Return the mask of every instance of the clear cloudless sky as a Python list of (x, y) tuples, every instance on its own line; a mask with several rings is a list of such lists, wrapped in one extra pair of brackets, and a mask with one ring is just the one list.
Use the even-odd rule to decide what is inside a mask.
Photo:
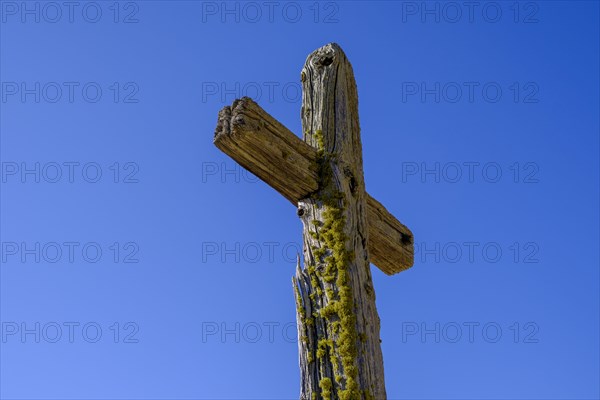
[(301, 225), (291, 204), (215, 148), (212, 142), (218, 111), (243, 94), (252, 97), (296, 134), (300, 134), (300, 71), (308, 54), (328, 42), (339, 42), (353, 65), (358, 88), (366, 189), (415, 233), (416, 251), (414, 268), (389, 278), (372, 265), (381, 329), (387, 391), (389, 399), (597, 399), (599, 395), (599, 5), (596, 1), (403, 2), (379, 1), (300, 2), (102, 1), (64, 2), (0, 1), (1, 161), (1, 287), (0, 398), (6, 399), (297, 399), (299, 384), (292, 277), (301, 240)]

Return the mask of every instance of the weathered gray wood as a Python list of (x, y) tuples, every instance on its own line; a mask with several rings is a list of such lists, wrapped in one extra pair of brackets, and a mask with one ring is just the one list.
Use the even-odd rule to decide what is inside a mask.
[(303, 89), (302, 120), (305, 141), (317, 150), (318, 191), (298, 202), (298, 213), (303, 223), (304, 269), (298, 268), (295, 277), (301, 377), (301, 399), (325, 398), (330, 399), (386, 399), (383, 360), (380, 343), (380, 328), (369, 263), (366, 191), (364, 187), (362, 153), (358, 112), (358, 99), (352, 67), (340, 47), (331, 43), (309, 54), (302, 72)]
[(369, 265), (370, 260), (387, 274), (393, 274), (413, 265), (413, 237), (411, 232), (365, 191), (356, 86), (351, 65), (339, 45), (329, 44), (313, 52), (307, 59), (301, 75), (303, 84), (302, 122), (304, 134), (302, 141), (250, 99), (242, 98), (220, 111), (214, 142), (218, 147), (297, 205), (303, 225), (303, 239), (304, 269), (299, 258), (293, 283), (297, 309), (298, 346), (301, 375), (301, 399), (386, 399), (383, 363), (379, 337), (380, 323), (375, 304), (375, 297)]
[[(214, 139), (215, 145), (255, 175), (270, 185), (296, 206), (300, 200), (308, 197), (318, 190), (318, 172), (316, 166), (317, 150), (300, 139), (270, 115), (250, 98), (244, 97), (233, 102), (232, 106), (225, 107), (220, 111)], [(367, 214), (369, 238), (368, 245), (371, 262), (385, 273), (391, 275), (410, 268), (414, 261), (413, 238), (411, 231), (401, 223), (376, 200), (367, 194)]]

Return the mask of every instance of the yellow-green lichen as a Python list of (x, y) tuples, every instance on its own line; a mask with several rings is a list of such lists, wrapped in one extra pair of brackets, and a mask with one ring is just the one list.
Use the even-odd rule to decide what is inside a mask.
[(319, 383), (319, 387), (321, 388), (321, 396), (325, 399), (329, 400), (331, 397), (332, 382), (330, 378), (325, 377), (321, 379)]
[[(348, 238), (344, 230), (346, 222), (343, 208), (344, 196), (332, 183), (332, 172), (331, 163), (334, 157), (326, 152), (322, 131), (317, 130), (313, 137), (317, 145), (316, 171), (318, 171), (319, 191), (316, 199), (322, 208), (323, 221), (312, 221), (315, 228), (313, 238), (320, 241), (320, 246), (312, 248), (314, 256), (318, 262), (326, 265), (320, 276), (324, 282), (331, 284), (332, 288), (326, 287), (328, 304), (321, 309), (320, 316), (330, 322), (332, 333), (338, 337), (335, 344), (330, 340), (321, 339), (318, 344), (317, 357), (322, 358), (327, 355), (327, 347), (329, 347), (329, 359), (333, 367), (335, 380), (341, 389), (338, 393), (339, 398), (343, 400), (358, 399), (362, 397), (357, 381), (358, 371), (355, 361), (357, 356), (357, 341), (356, 322), (353, 297), (348, 268), (354, 254), (346, 248)], [(325, 377), (319, 380), (323, 398), (330, 395), (332, 382), (330, 378)], [(316, 291), (322, 291), (318, 275), (309, 269), (311, 283)]]
[(305, 309), (302, 303), (302, 297), (297, 283), (295, 279), (292, 279), (293, 284), (295, 293), (296, 306), (298, 314), (301, 318), (303, 321), (305, 318)]

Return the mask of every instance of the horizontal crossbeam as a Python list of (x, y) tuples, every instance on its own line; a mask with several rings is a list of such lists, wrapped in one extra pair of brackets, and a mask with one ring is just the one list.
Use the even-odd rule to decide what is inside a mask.
[[(264, 110), (250, 98), (244, 97), (233, 102), (232, 106), (226, 106), (219, 113), (217, 128), (215, 132), (214, 143), (217, 147), (245, 168), (271, 186), (296, 206), (299, 200), (307, 198), (318, 190), (317, 161), (316, 150), (298, 137)], [(367, 215), (369, 231), (368, 248), (371, 263), (390, 276), (413, 266), (414, 256), (414, 239), (411, 231), (401, 223), (379, 202), (367, 194)]]

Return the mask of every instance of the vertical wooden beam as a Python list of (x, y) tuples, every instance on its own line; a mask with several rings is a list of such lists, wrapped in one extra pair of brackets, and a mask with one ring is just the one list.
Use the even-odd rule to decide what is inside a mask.
[(309, 54), (302, 72), (303, 91), (302, 120), (305, 141), (317, 149), (318, 192), (298, 202), (298, 212), (303, 224), (303, 238), (304, 268), (298, 267), (293, 281), (296, 296), (301, 377), (301, 399), (386, 399), (382, 354), (379, 334), (380, 326), (369, 264), (367, 206), (363, 175), (362, 150), (359, 124), (357, 90), (352, 68), (341, 48), (335, 44), (329, 44)]

